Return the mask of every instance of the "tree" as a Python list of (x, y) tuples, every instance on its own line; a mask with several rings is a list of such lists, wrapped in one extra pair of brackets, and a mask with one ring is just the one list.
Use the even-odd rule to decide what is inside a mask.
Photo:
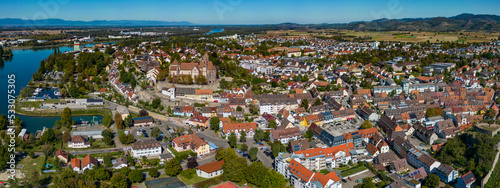
[(234, 132), (230, 134), (228, 140), (229, 138), (229, 143), (231, 148), (234, 148), (236, 146), (237, 142), (237, 137), (235, 133)]
[(61, 124), (67, 126), (67, 125), (71, 125), (72, 121), (72, 117), (71, 110), (69, 107), (65, 107), (63, 111), (61, 117)]
[(52, 144), (45, 144), (47, 145), (43, 145), (41, 148), (42, 153), (43, 152), (45, 156), (48, 156), (52, 154), (53, 148)]
[(241, 106), (237, 106), (236, 110), (239, 111), (243, 111), (243, 108)]
[(249, 152), (248, 155), (251, 161), (253, 161), (257, 160), (257, 156), (258, 150), (256, 147), (252, 147)]
[(275, 120), (274, 119), (270, 119), (272, 120), (269, 120), (268, 126), (269, 128), (273, 128), (273, 129), (277, 128), (277, 124)]
[(159, 107), (161, 104), (161, 99), (160, 98), (157, 98), (153, 99), (153, 100), (151, 104), (151, 107), (155, 109)]
[(196, 158), (197, 157), (190, 157), (192, 158), (188, 158), (187, 166), (189, 169), (196, 168), (198, 165)]
[(125, 128), (123, 122), (122, 118), (120, 114), (120, 113), (117, 112), (114, 117), (114, 119), (117, 129), (123, 129)]
[(312, 130), (310, 129), (308, 129), (304, 135), (303, 137), (308, 138), (312, 138), (313, 134)]
[(197, 76), (195, 78), (195, 84), (200, 85), (207, 84), (207, 80), (205, 76), (201, 75)]
[(32, 151), (30, 151), (28, 155), (31, 157), (29, 158), (35, 159), (35, 153)]
[(279, 151), (280, 153), (282, 149), (282, 145), (281, 142), (277, 141), (276, 139), (275, 142), (272, 143), (271, 146), (272, 153), (274, 157), (277, 157), (279, 153)]
[(229, 160), (223, 164), (223, 166), (224, 176), (231, 181), (236, 182), (241, 182), (241, 181), (245, 180), (245, 172), (247, 168), (247, 160), (243, 158), (239, 157), (235, 157), (235, 158)]
[(362, 129), (366, 129), (371, 128), (373, 127), (372, 123), (368, 120), (366, 120), (362, 123), (361, 127)]
[(248, 149), (248, 145), (244, 143), (242, 144), (240, 149), (242, 150), (240, 151), (246, 152)]
[(322, 102), (320, 98), (317, 98), (313, 105), (313, 106), (317, 106), (322, 105)]
[(429, 175), (425, 178), (423, 182), (423, 186), (426, 186), (430, 188), (434, 188), (439, 186), (440, 181), (439, 177), (435, 174), (431, 174)]
[(95, 177), (99, 180), (109, 180), (111, 176), (110, 173), (110, 171), (103, 167), (99, 168), (95, 171)]
[(112, 177), (110, 181), (112, 186), (116, 188), (127, 188), (128, 186), (128, 180), (126, 176), (122, 174), (118, 173), (115, 173)]
[(105, 126), (109, 127), (111, 125), (112, 121), (112, 119), (111, 114), (107, 113), (105, 113), (103, 117), (103, 120), (102, 121)]
[(70, 135), (69, 131), (65, 131), (62, 136), (62, 140), (66, 143), (70, 141), (71, 139), (71, 133)]
[(157, 127), (156, 126), (152, 128), (151, 132), (151, 136), (154, 138), (158, 138), (160, 136), (161, 132), (161, 130)]
[(257, 129), (256, 131), (255, 129), (254, 139), (256, 142), (260, 142), (263, 138), (264, 140), (264, 134), (263, 130), (259, 129)]
[(160, 176), (158, 175), (160, 175), (158, 170), (155, 168), (150, 168), (148, 172), (148, 174), (152, 177), (156, 178)]
[(139, 112), (139, 116), (141, 117), (145, 117), (150, 115), (149, 114), (146, 110), (140, 110)]
[(127, 116), (124, 121), (123, 123), (124, 125), (125, 126), (129, 127), (131, 125), (133, 120), (131, 115), (127, 115)]
[(8, 121), (7, 123), (7, 119), (5, 115), (6, 114), (1, 114), (0, 117), (0, 130), (5, 130), (7, 129)]
[(246, 142), (246, 133), (244, 130), (239, 134), (241, 134), (240, 137), (240, 142)]
[(212, 130), (219, 130), (219, 127), (220, 121), (219, 117), (213, 116), (215, 117), (211, 117), (210, 119), (210, 123), (209, 121)]
[(180, 162), (175, 158), (170, 160), (165, 164), (165, 174), (169, 176), (175, 176), (179, 174), (182, 170), (182, 168)]
[(306, 109), (310, 108), (309, 107), (309, 104), (307, 99), (305, 99), (301, 101), (301, 105), (300, 106), (305, 108)]
[(134, 170), (130, 171), (128, 176), (131, 182), (132, 181), (134, 183), (138, 182), (142, 182), (144, 178), (144, 176), (142, 172), (138, 170)]

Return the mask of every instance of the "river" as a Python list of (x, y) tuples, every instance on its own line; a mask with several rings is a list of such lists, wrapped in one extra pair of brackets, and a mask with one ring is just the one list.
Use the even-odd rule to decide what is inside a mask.
[[(26, 86), (32, 78), (32, 74), (38, 70), (41, 61), (54, 52), (54, 48), (34, 48), (32, 49), (22, 49), (12, 50), (13, 54), (12, 60), (6, 61), (2, 64), (0, 64), (0, 88), (5, 88), (0, 94), (0, 114), (7, 114), (8, 107), (8, 95), (7, 91), (8, 83), (8, 75), (15, 74), (15, 86), (16, 96), (18, 95), (20, 90)], [(30, 134), (45, 127), (50, 128), (54, 126), (56, 120), (60, 120), (60, 117), (42, 117), (26, 116), (17, 114), (23, 122), (24, 126)], [(92, 120), (93, 116), (83, 116), (79, 117), (73, 117), (73, 120), (77, 121), (81, 119), (87, 120)], [(63, 47), (58, 47), (61, 52), (74, 50), (71, 47), (65, 46)], [(102, 116), (97, 116), (96, 120), (102, 120)]]

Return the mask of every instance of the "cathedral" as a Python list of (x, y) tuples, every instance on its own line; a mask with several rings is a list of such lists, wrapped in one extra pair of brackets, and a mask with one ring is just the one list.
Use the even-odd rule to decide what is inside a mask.
[(176, 60), (175, 60), (170, 64), (169, 71), (170, 75), (174, 76), (185, 75), (190, 75), (195, 81), (195, 77), (201, 75), (205, 76), (206, 79), (208, 84), (213, 83), (216, 81), (217, 77), (217, 72), (215, 67), (211, 61), (209, 61), (209, 57), (208, 54), (205, 54), (202, 59), (200, 63), (180, 63)]

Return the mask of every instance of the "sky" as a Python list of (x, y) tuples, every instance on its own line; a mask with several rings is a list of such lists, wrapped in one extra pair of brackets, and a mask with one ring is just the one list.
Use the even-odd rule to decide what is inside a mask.
[(251, 24), (272, 24), (288, 22), (304, 24), (333, 23), (346, 23), (356, 21), (369, 21), (382, 18), (396, 19), (403, 18), (419, 18), (443, 16), (448, 17), (463, 13), (482, 14), (493, 14), (500, 15), (500, 0), (475, 1), (471, 0), (334, 0), (143, 0), (139, 1), (123, 0), (1, 0), (0, 13), (0, 18), (42, 19), (51, 18), (86, 21), (97, 20), (148, 20), (171, 21), (186, 21), (196, 24), (240, 24), (244, 25)]

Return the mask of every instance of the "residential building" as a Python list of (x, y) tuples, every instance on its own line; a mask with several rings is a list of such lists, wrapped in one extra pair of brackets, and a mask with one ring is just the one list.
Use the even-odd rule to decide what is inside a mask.
[(131, 145), (131, 156), (137, 158), (144, 156), (148, 157), (153, 156), (157, 156), (161, 154), (162, 152), (162, 148), (157, 140), (153, 138), (149, 138), (151, 139), (139, 140), (135, 142)]
[(470, 188), (474, 187), (474, 182), (475, 184), (476, 179), (472, 172), (471, 171), (461, 176), (457, 179), (456, 188)]
[(440, 179), (440, 180), (447, 184), (453, 182), (458, 178), (459, 174), (459, 172), (453, 168), (447, 165), (443, 164), (442, 164), (437, 168), (436, 173), (436, 174)]
[(148, 117), (143, 117), (133, 118), (134, 126), (135, 127), (148, 127), (153, 125), (154, 121), (152, 117), (150, 116), (146, 116)]
[(188, 150), (191, 150), (196, 153), (200, 156), (210, 153), (210, 148), (208, 143), (196, 135), (195, 131), (193, 134), (184, 135), (179, 137), (174, 138), (172, 141), (172, 146), (176, 151), (180, 152)]
[(407, 158), (409, 163), (416, 168), (424, 167), (424, 168), (428, 174), (431, 173), (435, 173), (437, 169), (441, 164), (441, 163), (430, 156), (419, 150), (414, 147), (408, 150), (408, 158)]
[(89, 148), (91, 145), (89, 141), (88, 141), (86, 137), (79, 135), (77, 135), (72, 137), (71, 141), (68, 142), (68, 147), (71, 148)]
[(294, 128), (276, 130), (272, 130), (270, 136), (270, 141), (273, 142), (276, 140), (278, 140), (283, 144), (285, 145), (290, 141), (296, 140), (301, 137), (301, 135), (300, 128), (298, 127), (292, 127)]
[(234, 123), (224, 124), (223, 127), (223, 136), (225, 136), (227, 140), (228, 138), (231, 133), (235, 133), (238, 139), (241, 135), (241, 131), (245, 131), (247, 139), (253, 137), (257, 128), (257, 123), (253, 122), (248, 122), (250, 123)]
[(60, 149), (56, 151), (55, 156), (58, 159), (62, 162), (67, 163), (68, 163), (69, 159), (69, 156), (67, 152), (61, 149)]
[(287, 174), (290, 180), (291, 185), (296, 188), (342, 188), (342, 184), (338, 176), (335, 171), (333, 171), (325, 175), (318, 172), (314, 172), (306, 168), (299, 162), (292, 159), (289, 163)]
[(117, 159), (116, 159), (113, 165), (113, 168), (117, 170), (118, 170), (124, 167), (128, 167), (128, 163), (125, 158), (121, 158), (121, 157)]
[(216, 161), (209, 163), (205, 165), (196, 167), (196, 172), (199, 177), (205, 178), (209, 179), (223, 174), (223, 168), (224, 160), (220, 160), (222, 161)]

